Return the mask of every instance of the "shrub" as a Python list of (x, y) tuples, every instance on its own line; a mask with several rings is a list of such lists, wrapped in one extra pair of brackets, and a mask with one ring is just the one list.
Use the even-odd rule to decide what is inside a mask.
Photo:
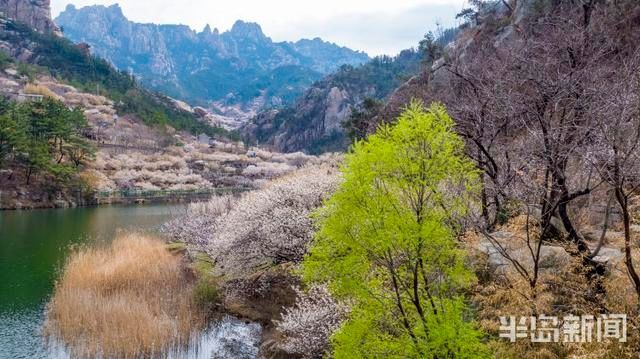
[(312, 286), (307, 293), (297, 289), (297, 298), (295, 306), (285, 310), (281, 320), (276, 322), (276, 329), (286, 337), (279, 347), (287, 353), (298, 355), (304, 358), (321, 358), (329, 347), (329, 339), (333, 332), (338, 329), (346, 312), (346, 308), (338, 303), (330, 294), (327, 286)]

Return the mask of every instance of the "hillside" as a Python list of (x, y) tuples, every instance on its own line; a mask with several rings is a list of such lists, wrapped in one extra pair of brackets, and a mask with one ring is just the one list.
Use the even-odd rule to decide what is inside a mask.
[(320, 153), (330, 151), (342, 151), (348, 147), (349, 137), (354, 135), (357, 125), (348, 123), (353, 114), (377, 110), (385, 99), (406, 81), (422, 71), (424, 67), (433, 61), (431, 52), (435, 53), (455, 39), (458, 29), (445, 29), (437, 38), (432, 34), (428, 34), (417, 49), (404, 50), (395, 57), (383, 56), (377, 57), (365, 64), (358, 66), (343, 66), (334, 73), (315, 83), (293, 104), (282, 109), (271, 110), (260, 113), (242, 129), (243, 135), (251, 142), (273, 147), (279, 151), (290, 152), (303, 150), (312, 153)]
[(64, 30), (66, 36), (74, 41), (88, 43), (95, 53), (112, 62), (120, 69), (132, 72), (145, 84), (168, 95), (198, 105), (208, 107), (219, 114), (235, 117), (249, 117), (261, 109), (281, 106), (294, 100), (315, 81), (344, 64), (357, 65), (370, 60), (366, 54), (317, 39), (311, 40), (301, 40), (295, 43), (275, 42), (265, 35), (258, 24), (237, 21), (230, 30), (222, 33), (208, 26), (201, 32), (192, 31), (188, 26), (172, 25), (140, 24), (128, 20), (118, 5), (108, 6), (92, 6), (79, 9), (69, 5), (55, 20)]
[(223, 130), (209, 126), (198, 119), (197, 115), (176, 108), (170, 99), (163, 95), (149, 91), (139, 85), (133, 77), (112, 67), (107, 61), (91, 55), (83, 48), (62, 37), (49, 33), (42, 33), (34, 30), (22, 23), (6, 19), (0, 28), (0, 41), (6, 54), (22, 63), (35, 65), (31, 72), (42, 71), (85, 91), (107, 96), (116, 103), (120, 113), (134, 115), (147, 124), (156, 126), (169, 125), (178, 130), (186, 130), (196, 133), (204, 132), (211, 135), (222, 134)]
[(259, 187), (265, 180), (286, 174), (317, 158), (300, 154), (284, 155), (248, 148), (234, 140), (236, 136), (219, 127), (213, 127), (192, 107), (161, 94), (147, 90), (131, 76), (112, 67), (107, 61), (91, 55), (84, 46), (74, 44), (53, 31), (40, 31), (14, 19), (0, 18), (0, 142), (0, 208), (23, 208), (85, 205), (99, 200), (107, 202), (120, 199), (111, 197), (144, 191), (151, 192), (211, 191), (218, 187), (237, 188)]

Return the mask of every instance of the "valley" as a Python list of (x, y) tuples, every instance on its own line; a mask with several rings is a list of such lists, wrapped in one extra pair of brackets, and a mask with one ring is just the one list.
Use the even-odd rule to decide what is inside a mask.
[[(329, 0), (323, 6), (236, 1), (182, 8), (168, 21), (160, 1), (151, 1), (143, 9), (155, 22), (141, 22), (140, 8), (122, 0), (122, 5), (58, 2), (55, 20), (48, 0), (0, 0), (0, 358), (234, 358), (433, 358), (634, 358), (640, 353), (640, 64), (640, 4), (635, 0), (442, 0), (452, 6), (449, 21), (424, 24), (428, 10), (441, 9), (418, 1), (413, 5), (368, 3), (365, 9)], [(372, 56), (325, 39), (365, 44), (373, 52), (383, 40), (355, 30), (366, 24), (385, 28), (398, 44), (396, 54)], [(206, 25), (195, 11), (219, 10), (205, 17), (227, 20), (228, 30)], [(315, 22), (337, 27), (319, 37), (306, 35)], [(288, 41), (276, 41), (267, 35), (285, 25)], [(406, 23), (388, 25), (402, 13)], [(415, 37), (413, 47), (402, 40)]]

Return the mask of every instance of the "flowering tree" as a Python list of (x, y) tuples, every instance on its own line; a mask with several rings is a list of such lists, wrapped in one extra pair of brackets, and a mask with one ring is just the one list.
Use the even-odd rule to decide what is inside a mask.
[(304, 358), (321, 358), (329, 347), (329, 338), (339, 327), (346, 312), (346, 307), (338, 303), (331, 295), (326, 285), (312, 286), (307, 293), (296, 289), (298, 295), (295, 306), (287, 309), (283, 315), (281, 320), (276, 322), (276, 328), (286, 337), (280, 348), (288, 353), (300, 355)]
[(205, 205), (192, 206), (187, 215), (171, 222), (165, 226), (165, 231), (175, 239), (200, 245), (210, 254), (217, 264), (217, 269), (232, 276), (241, 276), (257, 269), (287, 262), (298, 262), (302, 260), (313, 234), (314, 228), (310, 215), (337, 186), (338, 180), (335, 165), (323, 165), (306, 167), (292, 174), (270, 183), (266, 187), (246, 194), (238, 198), (216, 197)]

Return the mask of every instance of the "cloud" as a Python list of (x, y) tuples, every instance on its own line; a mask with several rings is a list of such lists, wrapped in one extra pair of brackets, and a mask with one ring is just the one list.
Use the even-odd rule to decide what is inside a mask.
[(437, 23), (446, 28), (456, 24), (455, 15), (461, 10), (453, 5), (423, 5), (399, 11), (341, 15), (325, 21), (314, 21), (302, 22), (294, 25), (296, 33), (305, 37), (318, 36), (326, 40), (333, 41), (357, 49), (365, 49), (371, 55), (389, 54), (393, 55), (404, 49), (416, 46), (426, 32), (436, 30)]
[(54, 16), (63, 11), (67, 4), (72, 3), (79, 7), (96, 4), (109, 5), (119, 2), (126, 16), (132, 21), (165, 24), (186, 24), (197, 30), (201, 30), (206, 23), (223, 31), (227, 29), (238, 19), (258, 22), (267, 35), (278, 41), (293, 41), (303, 38), (317, 37), (372, 54), (394, 54), (405, 48), (415, 46), (427, 31), (435, 29), (435, 22), (439, 21), (446, 26), (453, 25), (456, 12), (460, 11), (465, 0), (382, 0), (324, 0), (318, 1), (282, 0), (219, 0), (215, 1), (197, 0), (122, 0), (118, 1), (108, 0), (52, 0), (52, 9)]

